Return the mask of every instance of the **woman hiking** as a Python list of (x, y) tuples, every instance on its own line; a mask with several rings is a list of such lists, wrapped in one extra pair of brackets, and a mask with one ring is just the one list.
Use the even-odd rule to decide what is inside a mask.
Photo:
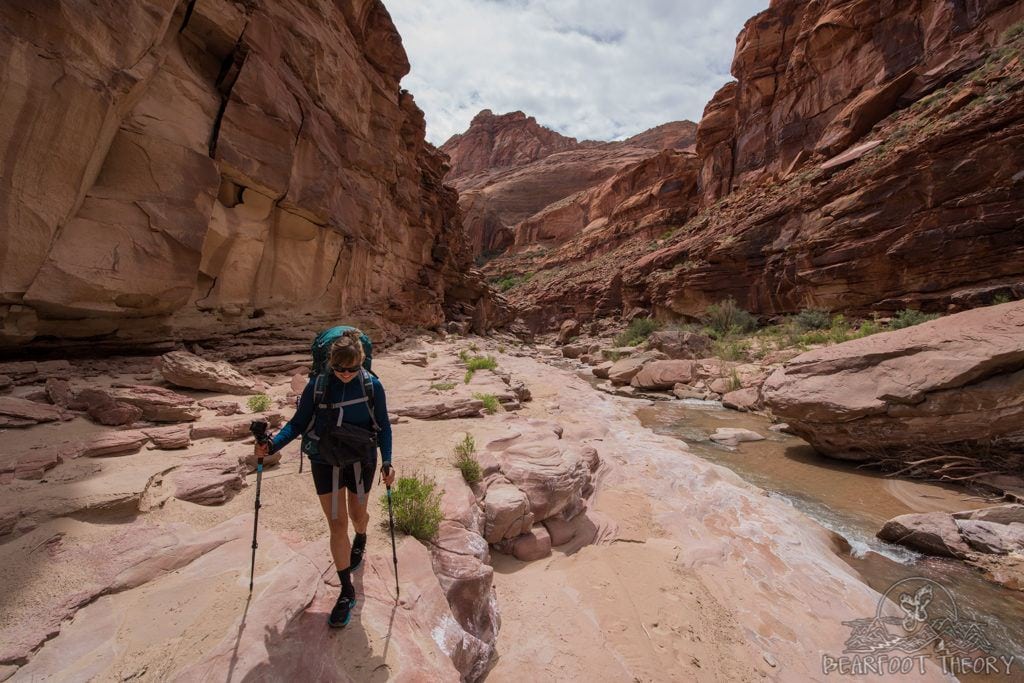
[[(339, 629), (348, 624), (357, 601), (350, 573), (360, 566), (365, 550), (369, 517), (367, 510), (368, 495), (376, 472), (378, 445), (382, 455), (382, 478), (389, 487), (394, 482), (395, 472), (391, 466), (392, 438), (384, 389), (378, 379), (362, 368), (365, 355), (360, 339), (362, 333), (355, 329), (344, 332), (330, 347), (326, 385), (317, 389), (317, 376), (310, 379), (303, 391), (294, 416), (274, 437), (269, 444), (256, 445), (257, 456), (263, 451), (264, 457), (278, 451), (299, 435), (304, 435), (303, 451), (309, 455), (315, 488), (330, 529), (330, 547), (341, 585), (340, 595), (328, 619), (328, 626)], [(350, 517), (355, 531), (354, 541), (350, 543), (347, 526)]]

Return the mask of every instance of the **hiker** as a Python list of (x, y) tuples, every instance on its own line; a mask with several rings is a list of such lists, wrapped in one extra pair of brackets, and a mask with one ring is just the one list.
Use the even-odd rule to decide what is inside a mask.
[[(359, 330), (349, 328), (330, 345), (324, 375), (311, 377), (303, 391), (294, 416), (273, 438), (269, 445), (255, 445), (257, 455), (263, 450), (264, 457), (278, 451), (299, 435), (303, 435), (303, 450), (309, 457), (315, 488), (330, 529), (330, 546), (341, 586), (340, 596), (328, 619), (329, 627), (339, 628), (348, 624), (357, 600), (350, 573), (361, 565), (366, 545), (368, 520), (367, 503), (377, 464), (377, 445), (382, 455), (382, 478), (389, 487), (394, 482), (395, 470), (391, 465), (392, 438), (383, 385), (363, 366), (366, 355)], [(329, 463), (332, 456), (335, 460), (356, 459), (352, 464), (336, 467)], [(355, 529), (355, 540), (350, 543), (348, 533), (349, 517)], [(338, 493), (341, 486), (348, 490), (344, 494)], [(318, 388), (318, 380), (326, 385)]]

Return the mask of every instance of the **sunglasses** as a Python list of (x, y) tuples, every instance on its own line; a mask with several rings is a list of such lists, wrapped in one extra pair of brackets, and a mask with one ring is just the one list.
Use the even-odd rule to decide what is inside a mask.
[(362, 366), (358, 365), (353, 367), (348, 367), (332, 366), (332, 370), (336, 372), (349, 374), (358, 372)]

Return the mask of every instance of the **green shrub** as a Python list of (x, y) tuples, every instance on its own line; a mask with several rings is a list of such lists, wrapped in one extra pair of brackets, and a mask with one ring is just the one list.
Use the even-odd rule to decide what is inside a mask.
[(997, 294), (994, 298), (993, 296), (992, 305), (999, 305), (1003, 304), (1008, 303), (1013, 300), (1011, 298), (1008, 294), (1002, 293), (1004, 294)]
[[(441, 492), (437, 490), (436, 482), (427, 475), (417, 473), (413, 475), (398, 478), (392, 488), (391, 497), (395, 527), (399, 531), (423, 541), (430, 541), (436, 534), (443, 516), (440, 508)], [(380, 497), (379, 502), (382, 519), (382, 525), (386, 526), (388, 518), (388, 502), (386, 493)]]
[(729, 384), (730, 391), (734, 391), (738, 390), (742, 388), (742, 383), (737, 371), (735, 368), (732, 368)]
[(464, 378), (464, 382), (468, 384), (477, 370), (486, 369), (492, 370), (497, 368), (497, 362), (495, 358), (491, 356), (475, 356), (465, 360), (467, 368)]
[(748, 312), (738, 307), (735, 301), (731, 298), (727, 298), (719, 303), (708, 306), (705, 312), (705, 317), (708, 327), (720, 338), (727, 336), (745, 333), (754, 330), (757, 326), (757, 319)]
[(466, 349), (464, 349), (459, 352), (458, 356), (461, 362), (468, 363), (469, 359), (469, 351)]
[(468, 349), (473, 352), (477, 352), (479, 349), (478, 345), (474, 342), (472, 342), (468, 345)]
[(748, 347), (748, 342), (738, 339), (730, 338), (715, 341), (712, 347), (714, 355), (724, 360), (733, 361), (744, 360)]
[(904, 309), (896, 313), (889, 325), (890, 329), (900, 329), (924, 323), (938, 318), (939, 314), (929, 314), (913, 309)]
[(441, 382), (439, 383), (434, 383), (430, 385), (430, 389), (441, 391), (447, 391), (453, 389), (456, 385), (450, 382)]
[(828, 328), (831, 323), (830, 316), (827, 311), (816, 309), (807, 309), (802, 311), (792, 318), (793, 324), (799, 329), (803, 331)]
[(472, 484), (479, 482), (482, 478), (482, 469), (479, 463), (474, 456), (475, 452), (475, 442), (474, 438), (471, 434), (467, 434), (461, 442), (455, 446), (453, 463), (456, 468), (459, 469), (464, 479), (467, 483)]
[(484, 405), (484, 410), (489, 414), (494, 414), (498, 412), (500, 408), (500, 404), (496, 396), (492, 394), (477, 393), (473, 394), (474, 398), (482, 401)]
[(250, 396), (247, 400), (247, 406), (251, 412), (256, 413), (264, 412), (270, 408), (271, 402), (270, 396), (261, 393)]
[(657, 330), (660, 326), (658, 322), (649, 318), (635, 318), (629, 325), (625, 331), (616, 336), (614, 341), (615, 345), (620, 347), (629, 346), (635, 346), (645, 341), (651, 333)]
[(853, 337), (856, 338), (861, 338), (882, 332), (883, 330), (882, 326), (873, 321), (866, 321), (861, 323)]

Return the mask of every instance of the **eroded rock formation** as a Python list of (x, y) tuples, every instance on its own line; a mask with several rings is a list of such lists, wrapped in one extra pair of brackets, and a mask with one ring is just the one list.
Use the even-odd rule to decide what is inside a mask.
[[(692, 149), (697, 125), (687, 121), (666, 123), (620, 142), (605, 143), (567, 138), (539, 125), (533, 118), (519, 112), (496, 116), (486, 109), (475, 117), (466, 133), (452, 137), (440, 149), (450, 155), (452, 169), (446, 178), (459, 190), (459, 202), (474, 255), (492, 255), (514, 245), (517, 250), (535, 243), (560, 243), (580, 232), (589, 221), (580, 222), (590, 211), (591, 196), (588, 192), (624, 169), (643, 162), (663, 150)], [(586, 195), (583, 208), (576, 207), (581, 192)]]
[[(1024, 241), (1016, 218), (1024, 209), (1021, 198), (1024, 101), (1018, 96), (1024, 73), (1019, 56), (1024, 5), (1005, 1), (963, 5), (927, 0), (896, 4), (831, 2), (809, 3), (783, 0), (749, 21), (739, 38), (732, 72), (737, 80), (724, 86), (708, 104), (697, 133), (696, 155), (688, 174), (696, 188), (581, 233), (551, 250), (511, 254), (487, 264), (493, 275), (532, 277), (509, 293), (535, 330), (550, 329), (567, 317), (618, 314), (639, 307), (659, 317), (699, 317), (708, 305), (731, 296), (744, 308), (766, 316), (812, 307), (862, 314), (912, 307), (938, 311), (957, 310), (988, 302), (998, 294), (1024, 295)], [(560, 206), (558, 216), (572, 214), (578, 207)], [(663, 178), (680, 177), (675, 166)]]
[(0, 9), (3, 100), (0, 141), (6, 161), (0, 174), (0, 344), (11, 345), (39, 336), (162, 339), (168, 334), (201, 336), (243, 328), (251, 317), (263, 317), (263, 326), (302, 315), (358, 317), (431, 327), (443, 321), (446, 309), (486, 297), (486, 289), (462, 274), (457, 295), (447, 292), (447, 283), (469, 263), (452, 190), (441, 186), (445, 158), (424, 141), (424, 116), (398, 82), (410, 67), (399, 37), (381, 1), (244, 3), (227, 0), (148, 0), (138, 3), (6, 3)]

